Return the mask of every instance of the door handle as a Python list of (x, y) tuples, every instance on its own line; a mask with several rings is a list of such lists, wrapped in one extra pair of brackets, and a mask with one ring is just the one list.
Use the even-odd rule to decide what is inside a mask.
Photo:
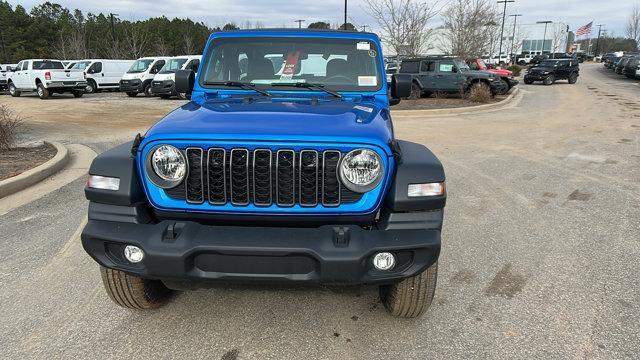
[(104, 73), (101, 73), (101, 76), (104, 77)]

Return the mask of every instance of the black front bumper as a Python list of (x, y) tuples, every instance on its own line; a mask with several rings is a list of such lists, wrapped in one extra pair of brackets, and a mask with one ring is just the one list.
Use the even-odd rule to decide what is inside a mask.
[(162, 81), (153, 81), (152, 84), (151, 88), (151, 92), (156, 95), (177, 95), (177, 93), (175, 93), (175, 85), (174, 81), (169, 80), (166, 80)]
[[(102, 266), (133, 274), (145, 278), (173, 281), (205, 282), (210, 281), (237, 282), (241, 281), (314, 283), (329, 284), (360, 284), (391, 283), (420, 273), (437, 260), (440, 251), (441, 237), (440, 229), (407, 229), (402, 226), (387, 230), (366, 230), (358, 226), (328, 225), (315, 228), (257, 227), (211, 226), (189, 221), (179, 222), (167, 220), (154, 224), (94, 220), (90, 218), (82, 234), (83, 248)], [(388, 251), (396, 255), (397, 265), (390, 271), (377, 271), (372, 264), (374, 253)], [(145, 253), (144, 259), (139, 264), (132, 264), (125, 260), (123, 253), (125, 245), (139, 246)]]
[(119, 90), (123, 92), (137, 93), (142, 92), (143, 92), (142, 85), (142, 81), (138, 79), (132, 79), (130, 80), (121, 80), (119, 84)]
[(529, 73), (524, 75), (524, 80), (537, 81), (544, 81), (549, 75), (553, 75), (551, 74), (533, 73), (534, 74)]

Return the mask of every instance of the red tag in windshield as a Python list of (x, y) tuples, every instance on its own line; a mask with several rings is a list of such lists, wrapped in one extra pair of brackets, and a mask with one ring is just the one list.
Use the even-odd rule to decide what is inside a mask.
[(295, 73), (296, 68), (298, 61), (298, 60), (300, 53), (299, 51), (295, 51), (297, 52), (292, 52), (287, 55), (287, 59), (285, 64), (281, 78), (292, 78)]

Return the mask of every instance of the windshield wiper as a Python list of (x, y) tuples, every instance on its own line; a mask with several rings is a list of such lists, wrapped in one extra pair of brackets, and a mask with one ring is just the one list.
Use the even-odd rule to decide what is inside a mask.
[(271, 97), (271, 94), (266, 91), (259, 89), (255, 88), (256, 84), (248, 82), (228, 81), (217, 81), (215, 82), (204, 82), (204, 85), (220, 85), (232, 87), (238, 87), (245, 90), (252, 90), (263, 95)]
[(280, 86), (285, 87), (290, 87), (303, 88), (312, 90), (314, 89), (319, 90), (334, 96), (341, 99), (344, 97), (338, 93), (328, 89), (326, 89), (324, 84), (323, 84), (300, 82), (284, 83), (277, 82), (269, 84), (274, 87)]

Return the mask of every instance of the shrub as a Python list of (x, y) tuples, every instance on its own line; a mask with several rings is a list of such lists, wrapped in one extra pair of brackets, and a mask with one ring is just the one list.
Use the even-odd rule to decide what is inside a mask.
[(8, 106), (4, 105), (0, 105), (0, 150), (8, 150), (12, 149), (15, 144), (16, 136), (17, 131), (23, 121), (21, 117), (13, 112)]
[(512, 71), (514, 77), (515, 76), (520, 76), (521, 72), (523, 68), (524, 67), (522, 67), (518, 65), (511, 65), (506, 69)]
[(467, 98), (471, 101), (481, 103), (489, 103), (492, 99), (492, 94), (490, 89), (488, 85), (479, 82), (473, 85), (468, 93)]

